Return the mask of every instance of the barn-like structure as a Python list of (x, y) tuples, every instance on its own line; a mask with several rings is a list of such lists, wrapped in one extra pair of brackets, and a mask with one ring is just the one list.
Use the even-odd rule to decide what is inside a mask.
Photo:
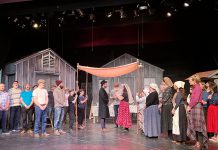
[(139, 59), (126, 53), (108, 63), (105, 65), (101, 67), (103, 68), (114, 67), (122, 65), (125, 65), (130, 63), (135, 62), (138, 60), (142, 65), (144, 67), (142, 67), (136, 71), (125, 75), (113, 78), (102, 78), (94, 76), (92, 76), (92, 89), (93, 99), (92, 104), (95, 105), (98, 103), (98, 94), (100, 86), (100, 81), (104, 79), (108, 81), (109, 88), (108, 86), (107, 92), (111, 91), (112, 87), (113, 89), (113, 84), (117, 82), (122, 84), (123, 83), (127, 83), (130, 87), (134, 97), (134, 100), (138, 89), (141, 89), (146, 86), (149, 86), (150, 83), (157, 83), (159, 86), (161, 82), (163, 77), (163, 72), (164, 70), (158, 67)]
[(28, 84), (34, 85), (37, 83), (38, 79), (44, 79), (46, 82), (46, 89), (50, 90), (51, 85), (55, 84), (55, 80), (59, 79), (63, 81), (65, 87), (69, 88), (70, 89), (74, 89), (75, 87), (75, 80), (76, 70), (68, 63), (57, 54), (52, 49), (48, 48), (48, 49), (43, 50), (33, 54), (29, 56), (19, 60), (13, 63), (8, 64), (4, 67), (2, 75), (2, 81), (6, 84), (6, 88), (9, 89), (12, 85), (13, 81), (17, 80), (20, 84), (21, 88), (23, 88), (25, 84), (30, 83)]

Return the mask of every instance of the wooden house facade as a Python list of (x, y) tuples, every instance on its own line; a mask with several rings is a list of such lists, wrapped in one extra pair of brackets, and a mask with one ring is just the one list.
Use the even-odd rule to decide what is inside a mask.
[(124, 83), (128, 84), (133, 94), (134, 100), (135, 98), (135, 96), (139, 89), (143, 89), (144, 87), (149, 86), (150, 83), (155, 83), (159, 85), (160, 85), (163, 77), (163, 72), (164, 70), (158, 67), (139, 59), (126, 53), (101, 67), (103, 68), (114, 67), (124, 65), (135, 62), (138, 60), (142, 65), (142, 67), (136, 71), (125, 75), (113, 78), (102, 78), (94, 76), (92, 76), (92, 96), (93, 94), (92, 104), (95, 105), (98, 103), (98, 94), (100, 86), (100, 81), (103, 80), (103, 79), (108, 81), (108, 88), (105, 90), (109, 93), (113, 87), (114, 83), (118, 83), (122, 84)]
[(46, 49), (19, 60), (13, 63), (8, 64), (4, 67), (2, 75), (2, 80), (6, 85), (6, 89), (9, 89), (12, 85), (13, 81), (17, 80), (22, 88), (28, 83), (31, 85), (33, 85), (37, 84), (38, 79), (44, 79), (46, 82), (45, 89), (50, 90), (51, 85), (54, 85), (56, 80), (62, 80), (65, 87), (71, 89), (75, 88), (75, 80), (76, 70), (56, 53), (52, 50), (50, 49)]

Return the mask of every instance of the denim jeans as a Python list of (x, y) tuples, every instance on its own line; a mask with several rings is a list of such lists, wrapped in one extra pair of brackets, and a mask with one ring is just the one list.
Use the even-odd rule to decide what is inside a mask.
[(50, 117), (54, 118), (54, 107), (48, 106), (47, 107), (47, 117), (50, 118)]
[(55, 111), (54, 122), (54, 128), (55, 130), (59, 130), (62, 129), (62, 124), (64, 116), (64, 107), (55, 107)]
[(20, 122), (21, 107), (19, 106), (12, 106), (10, 109), (10, 130), (18, 130), (19, 120)]
[(115, 121), (114, 119), (116, 125), (116, 122), (118, 114), (119, 105), (114, 105), (114, 109), (115, 119), (114, 117)]
[(37, 106), (35, 106), (35, 117), (34, 130), (34, 134), (39, 134), (39, 125), (41, 118), (42, 120), (42, 133), (43, 135), (46, 131), (46, 127), (47, 115), (47, 110), (45, 109), (46, 110), (42, 110)]
[(0, 110), (0, 119), (2, 131), (2, 133), (5, 133), (6, 131), (6, 127), (7, 115), (7, 111), (3, 110)]

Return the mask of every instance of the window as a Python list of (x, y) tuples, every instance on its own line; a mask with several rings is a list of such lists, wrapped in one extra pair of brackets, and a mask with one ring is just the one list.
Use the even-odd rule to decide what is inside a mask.
[(43, 71), (50, 72), (54, 72), (55, 70), (55, 58), (54, 54), (50, 53), (52, 52), (46, 52), (48, 53), (44, 53), (43, 56), (43, 61), (42, 59), (43, 65)]

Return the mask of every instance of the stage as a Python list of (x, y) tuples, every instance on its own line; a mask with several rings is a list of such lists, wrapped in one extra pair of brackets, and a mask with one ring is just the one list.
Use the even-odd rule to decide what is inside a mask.
[[(27, 135), (23, 135), (15, 134), (8, 136), (0, 136), (0, 149), (3, 150), (37, 150), (41, 149), (46, 150), (95, 150), (99, 149), (108, 150), (167, 150), (177, 150), (192, 149), (192, 146), (182, 145), (177, 145), (173, 143), (169, 140), (163, 136), (157, 139), (151, 138), (147, 138), (140, 134), (138, 136), (136, 133), (136, 126), (133, 127), (128, 133), (123, 131), (121, 128), (114, 128), (114, 124), (107, 124), (109, 131), (104, 133), (100, 132), (100, 126), (101, 125), (97, 124), (87, 123), (88, 128), (85, 130), (80, 130), (76, 133), (75, 129), (71, 134), (69, 131), (65, 135), (57, 136), (52, 135), (52, 131), (51, 129), (47, 129), (48, 133), (51, 133), (51, 135), (47, 138), (35, 138)], [(210, 142), (209, 145), (209, 149), (212, 150), (218, 149), (218, 145)]]

